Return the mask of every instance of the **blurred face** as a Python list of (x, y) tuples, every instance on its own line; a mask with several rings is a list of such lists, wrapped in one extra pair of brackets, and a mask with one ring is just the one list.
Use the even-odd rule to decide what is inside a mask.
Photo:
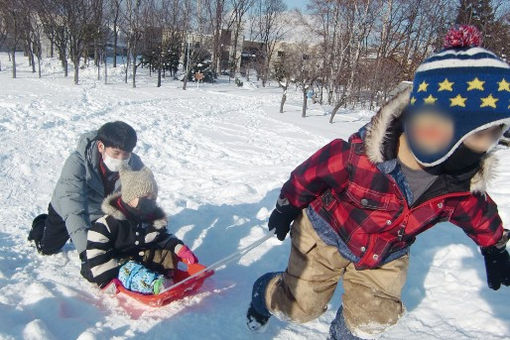
[(480, 153), (487, 152), (491, 146), (493, 146), (499, 139), (502, 135), (503, 131), (503, 125), (499, 126), (494, 126), (477, 132), (471, 135), (464, 140), (464, 145), (473, 151)]
[[(139, 205), (140, 199), (141, 198), (137, 198), (129, 202), (127, 202), (128, 205), (134, 208), (135, 208)], [(145, 199), (153, 201), (155, 201), (157, 198), (155, 194), (151, 194), (143, 197), (142, 200)]]
[(451, 142), (454, 136), (454, 125), (452, 120), (447, 117), (433, 111), (425, 111), (411, 118), (408, 128), (410, 134), (413, 138), (415, 145), (424, 152), (427, 153), (433, 154), (445, 149)]

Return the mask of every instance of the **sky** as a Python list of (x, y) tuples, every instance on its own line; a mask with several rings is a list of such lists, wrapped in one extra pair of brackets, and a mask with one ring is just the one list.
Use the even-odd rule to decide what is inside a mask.
[(285, 0), (285, 2), (287, 5), (289, 9), (299, 8), (300, 9), (306, 9), (306, 5), (308, 2), (308, 0)]

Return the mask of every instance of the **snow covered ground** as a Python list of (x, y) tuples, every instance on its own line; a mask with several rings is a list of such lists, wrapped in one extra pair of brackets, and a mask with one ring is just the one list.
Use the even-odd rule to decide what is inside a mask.
[[(72, 78), (64, 79), (55, 61), (45, 61), (42, 80), (32, 74), (20, 54), (18, 79), (11, 79), (6, 54), (0, 54), (4, 70), (0, 72), (0, 208), (2, 215), (0, 229), (0, 339), (144, 339), (325, 339), (332, 319), (339, 305), (342, 289), (340, 284), (327, 312), (317, 320), (303, 325), (294, 325), (272, 320), (266, 334), (258, 335), (248, 334), (244, 324), (244, 315), (249, 301), (252, 283), (261, 273), (285, 269), (290, 241), (271, 240), (239, 260), (221, 269), (208, 281), (197, 296), (157, 309), (104, 295), (80, 277), (78, 256), (72, 245), (67, 244), (62, 253), (49, 257), (39, 256), (26, 240), (31, 221), (37, 214), (45, 211), (64, 160), (73, 149), (80, 133), (98, 127), (105, 122), (120, 119), (134, 126), (140, 136), (136, 151), (154, 171), (160, 186), (160, 203), (170, 216), (170, 229), (190, 245), (204, 264), (212, 263), (265, 235), (267, 219), (283, 183), (291, 170), (318, 148), (337, 137), (345, 138), (369, 120), (370, 111), (347, 111), (337, 115), (335, 124), (328, 124), (327, 109), (312, 104), (309, 118), (300, 118), (300, 93), (292, 91), (284, 114), (278, 113), (281, 90), (277, 88), (237, 87), (225, 81), (182, 91), (178, 81), (165, 81), (161, 89), (154, 86), (156, 80), (141, 73), (136, 90), (123, 83), (121, 70), (110, 71), (110, 85), (95, 80), (96, 70), (83, 70), (81, 85), (72, 86)], [(413, 248), (410, 268), (403, 298), (408, 310), (398, 325), (385, 334), (381, 339), (510, 339), (510, 287), (494, 292), (486, 287), (483, 261), (476, 246), (457, 228), (449, 224), (442, 224), (422, 235)], [(500, 176), (494, 181), (491, 191), (505, 221), (510, 222), (510, 150), (501, 150)]]

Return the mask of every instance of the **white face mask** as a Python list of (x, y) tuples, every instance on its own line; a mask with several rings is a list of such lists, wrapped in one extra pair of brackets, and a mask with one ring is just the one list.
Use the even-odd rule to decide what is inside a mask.
[(106, 167), (112, 172), (118, 172), (123, 166), (127, 166), (129, 162), (130, 158), (124, 160), (122, 159), (118, 159), (111, 157), (105, 152), (103, 159), (103, 161)]

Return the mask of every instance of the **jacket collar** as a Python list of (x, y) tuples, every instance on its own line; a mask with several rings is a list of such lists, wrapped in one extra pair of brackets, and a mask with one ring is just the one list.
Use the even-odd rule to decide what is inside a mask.
[[(124, 221), (128, 219), (125, 214), (117, 207), (116, 202), (122, 195), (119, 193), (113, 193), (105, 198), (102, 204), (102, 210), (105, 214), (113, 217), (118, 220)], [(159, 216), (155, 220), (150, 223), (157, 229), (161, 229), (167, 226), (168, 222), (168, 218), (162, 209), (158, 207), (155, 213), (155, 216)]]

